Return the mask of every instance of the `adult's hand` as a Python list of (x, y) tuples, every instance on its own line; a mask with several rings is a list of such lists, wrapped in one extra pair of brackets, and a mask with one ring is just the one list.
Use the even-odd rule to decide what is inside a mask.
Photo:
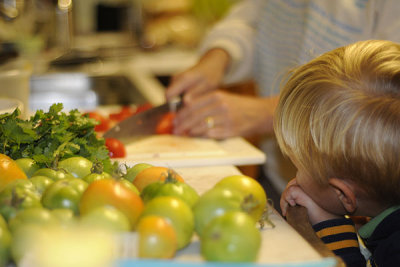
[(191, 100), (205, 93), (216, 89), (220, 85), (225, 73), (225, 71), (229, 64), (230, 58), (228, 54), (222, 49), (216, 48), (206, 52), (196, 65), (172, 77), (172, 80), (166, 91), (166, 97), (168, 101), (177, 96), (183, 95), (183, 100), (185, 104)]
[(180, 135), (184, 135), (206, 137), (221, 139), (234, 136), (240, 136), (247, 137), (258, 134), (268, 133), (273, 131), (273, 125), (272, 120), (274, 111), (278, 101), (278, 97), (266, 98), (262, 98), (239, 95), (220, 90), (216, 90), (204, 94), (195, 98), (188, 99), (183, 108), (178, 111), (175, 121), (174, 133)]

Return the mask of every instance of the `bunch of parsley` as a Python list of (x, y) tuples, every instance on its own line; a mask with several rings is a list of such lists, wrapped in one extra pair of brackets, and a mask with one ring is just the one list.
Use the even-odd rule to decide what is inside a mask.
[(27, 120), (19, 118), (20, 112), (17, 108), (13, 113), (0, 115), (0, 153), (6, 154), (13, 159), (24, 158), (31, 158), (35, 160), (40, 167), (57, 167), (58, 161), (74, 156), (82, 156), (94, 162), (102, 162), (105, 171), (112, 171), (114, 168), (109, 157), (108, 152), (103, 138), (98, 138), (93, 127), (98, 123), (87, 116), (82, 114), (77, 110), (71, 110), (69, 114), (62, 112), (63, 104), (59, 103), (52, 105), (47, 113), (39, 110)]

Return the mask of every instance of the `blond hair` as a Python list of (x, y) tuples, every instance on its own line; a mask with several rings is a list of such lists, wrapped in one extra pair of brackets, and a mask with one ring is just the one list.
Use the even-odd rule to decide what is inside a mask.
[(372, 40), (358, 42), (326, 53), (293, 71), (288, 81), (282, 89), (274, 120), (274, 127), (278, 142), (284, 154), (289, 155), (320, 184), (326, 183), (328, 178), (339, 178), (353, 181), (369, 198), (391, 205), (400, 203), (400, 45), (389, 41)]

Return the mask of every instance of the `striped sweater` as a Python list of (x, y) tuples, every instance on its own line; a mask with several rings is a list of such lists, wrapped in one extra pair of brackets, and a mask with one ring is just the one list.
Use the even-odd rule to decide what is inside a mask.
[(331, 250), (337, 255), (341, 257), (348, 267), (359, 266), (366, 266), (366, 262), (360, 250), (356, 230), (354, 224), (351, 219), (344, 218), (342, 219), (336, 219), (332, 220), (324, 221), (313, 226), (314, 230), (315, 230), (317, 235), (327, 246)]
[[(380, 215), (374, 218), (361, 228), (358, 235), (352, 220), (346, 218), (330, 220), (319, 223), (313, 226), (317, 235), (336, 255), (341, 257), (348, 267), (368, 266), (391, 267), (396, 267), (400, 266), (400, 207), (394, 207), (385, 211)], [(360, 247), (366, 250), (363, 254)]]

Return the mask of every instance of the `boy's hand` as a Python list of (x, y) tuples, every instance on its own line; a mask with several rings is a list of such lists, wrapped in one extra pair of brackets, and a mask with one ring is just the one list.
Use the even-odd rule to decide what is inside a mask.
[(323, 221), (336, 218), (340, 218), (341, 217), (336, 215), (328, 212), (315, 203), (303, 190), (297, 183), (296, 179), (292, 179), (287, 185), (286, 189), (284, 191), (281, 196), (280, 203), (281, 208), (283, 216), (286, 216), (288, 207), (298, 205), (303, 206), (307, 208), (309, 218), (312, 225), (316, 224)]

